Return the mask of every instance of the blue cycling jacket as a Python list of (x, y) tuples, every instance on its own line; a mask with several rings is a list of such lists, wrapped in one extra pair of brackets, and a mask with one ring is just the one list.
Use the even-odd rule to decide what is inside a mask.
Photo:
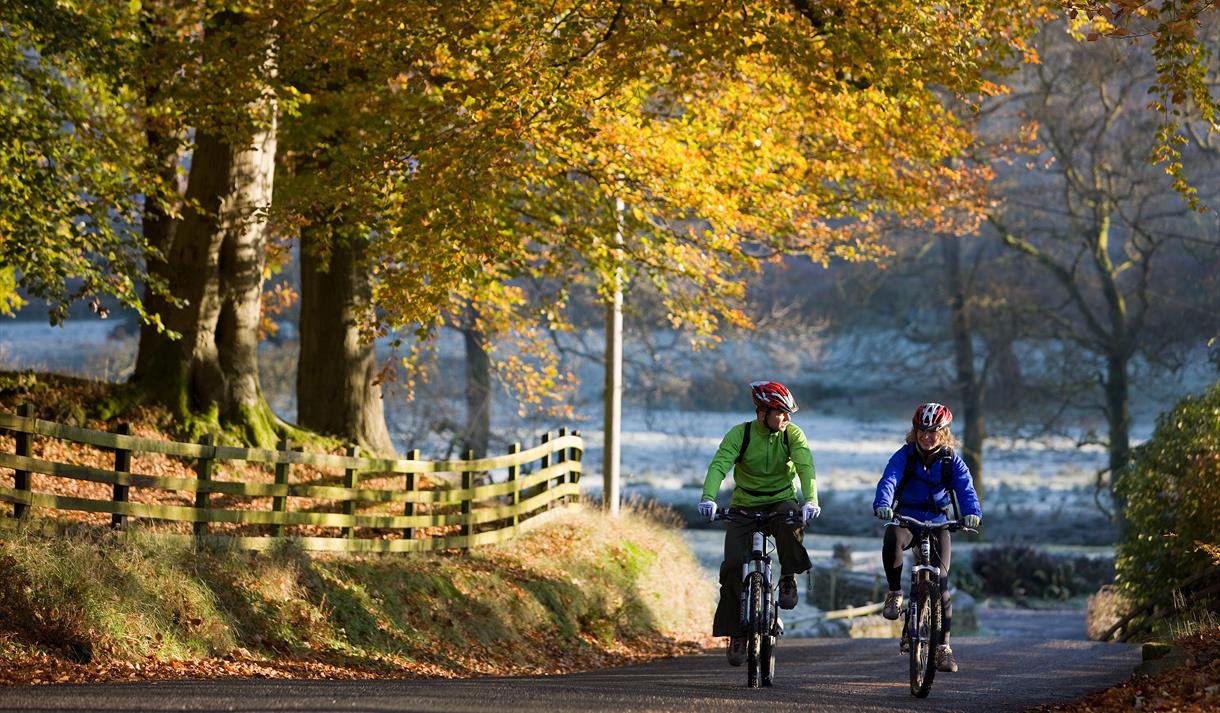
[[(930, 468), (926, 468), (916, 453), (914, 444), (906, 444), (892, 455), (877, 486), (873, 508), (890, 507), (900, 514), (926, 521), (942, 522), (947, 520), (946, 510), (952, 508), (949, 492), (945, 486), (947, 482), (956, 495), (961, 517), (970, 514), (982, 516), (981, 506), (973, 484), (970, 472), (963, 460), (956, 452), (952, 456), (950, 472), (947, 479), (942, 476), (945, 458), (937, 457)], [(894, 504), (894, 495), (905, 472), (908, 458), (913, 458), (915, 462), (910, 481), (902, 490), (902, 503)]]

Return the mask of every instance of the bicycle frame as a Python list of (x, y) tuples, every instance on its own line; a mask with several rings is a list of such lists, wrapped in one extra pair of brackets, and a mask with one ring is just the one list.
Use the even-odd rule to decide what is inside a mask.
[(976, 532), (954, 521), (939, 522), (924, 521), (898, 514), (886, 527), (903, 527), (912, 532), (915, 541), (908, 547), (913, 550), (915, 562), (910, 575), (910, 586), (902, 639), (910, 654), (910, 681), (912, 694), (922, 698), (929, 694), (936, 670), (933, 652), (940, 642), (943, 616), (940, 587), (940, 568), (932, 562), (932, 534), (944, 530), (952, 531), (964, 530)]
[(774, 647), (783, 630), (782, 620), (778, 616), (778, 586), (772, 581), (771, 556), (776, 550), (768, 530), (773, 521), (791, 524), (799, 523), (799, 515), (787, 512), (776, 513), (747, 511), (730, 509), (717, 514), (715, 519), (750, 523), (752, 527), (750, 555), (742, 566), (743, 585), (740, 606), (740, 619), (743, 633), (747, 638), (747, 685), (752, 688), (772, 685), (775, 664)]

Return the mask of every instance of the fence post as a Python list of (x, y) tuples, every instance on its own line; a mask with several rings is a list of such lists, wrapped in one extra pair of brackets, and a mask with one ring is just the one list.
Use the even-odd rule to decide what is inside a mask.
[[(552, 478), (548, 478), (539, 484), (537, 494), (541, 494), (550, 490), (552, 482)], [(548, 450), (541, 458), (541, 469), (546, 469), (552, 464), (551, 454)], [(545, 446), (551, 441), (551, 432), (547, 431), (541, 436), (540, 443)], [(550, 506), (549, 500), (546, 505), (549, 510)]]
[[(575, 447), (570, 448), (570, 460), (577, 462), (582, 460), (583, 455), (581, 451)], [(579, 473), (569, 468), (568, 474), (569, 482), (579, 483)], [(572, 502), (579, 502), (581, 497), (578, 490), (576, 494), (572, 495)], [(581, 435), (580, 430), (573, 430), (571, 436), (580, 437)]]
[[(470, 521), (470, 516), (472, 512), (472, 506), (473, 496), (469, 495), (461, 501), (460, 510), (462, 517), (461, 534), (465, 537), (470, 537), (473, 532), (473, 525)], [(473, 488), (474, 472), (469, 470), (463, 470), (461, 474), (461, 486), (463, 490), (469, 489)], [(473, 460), (475, 456), (474, 449), (467, 449), (464, 455), (464, 460), (469, 461)], [(465, 544), (469, 548), (469, 541)]]
[[(131, 465), (131, 453), (129, 449), (115, 448), (114, 471), (117, 473), (130, 473)], [(116, 503), (125, 503), (129, 501), (129, 486), (117, 483), (113, 485), (112, 501)], [(111, 527), (115, 529), (126, 529), (128, 519), (127, 515), (112, 513)], [(116, 430), (117, 434), (124, 436), (130, 435), (130, 423), (121, 423)]]
[[(417, 473), (410, 472), (405, 475), (405, 490), (408, 492), (415, 492), (417, 483)], [(408, 500), (405, 504), (404, 511), (404, 515), (410, 517), (415, 515), (416, 509), (416, 502)], [(415, 461), (419, 459), (420, 453), (418, 449), (411, 449), (406, 455), (406, 460)], [(413, 527), (404, 528), (404, 539), (414, 539), (415, 533)]]
[[(197, 478), (201, 484), (211, 480), (215, 453), (212, 449), (211, 454), (200, 458), (197, 464)], [(205, 490), (196, 490), (195, 506), (196, 510), (207, 510), (209, 506), (209, 492)], [(199, 536), (206, 535), (208, 531), (208, 521), (204, 520), (194, 522), (194, 535)], [(206, 450), (215, 446), (215, 434), (206, 434), (200, 443)]]
[[(290, 464), (285, 461), (276, 460), (275, 469), (275, 485), (280, 486), (287, 486)], [(287, 513), (287, 495), (273, 497), (272, 509), (274, 513)], [(292, 445), (290, 439), (283, 437), (278, 445), (278, 450), (286, 454), (291, 450)], [(283, 537), (284, 524), (278, 522), (272, 525), (272, 537)]]
[[(557, 463), (566, 463), (568, 460), (568, 449), (565, 447), (557, 452)], [(564, 470), (556, 480), (558, 485), (562, 486), (568, 482), (569, 473)], [(561, 439), (568, 435), (568, 429), (565, 427), (561, 427), (558, 432), (559, 439)], [(566, 502), (566, 498), (559, 502)]]
[[(357, 512), (357, 501), (354, 499), (345, 500), (344, 507), (345, 513), (353, 518), (351, 525), (343, 529), (343, 536), (349, 539), (355, 539), (355, 527), (354, 518)], [(358, 471), (354, 468), (346, 468), (344, 478), (344, 487), (350, 490), (356, 490), (358, 483)], [(349, 446), (346, 450), (346, 456), (350, 458), (356, 457), (358, 452), (356, 446)]]
[[(513, 508), (513, 513), (511, 519), (512, 526), (515, 531), (519, 524), (519, 515), (518, 508), (521, 497), (521, 490), (519, 476), (519, 465), (515, 463), (509, 465), (508, 470), (508, 479), (512, 484), (512, 489), (510, 497), (510, 501)], [(515, 442), (509, 445), (509, 455), (514, 455), (520, 453), (520, 442)]]
[[(15, 455), (28, 458), (32, 456), (32, 433), (15, 432)], [(29, 470), (14, 470), (14, 488), (19, 491), (31, 492), (31, 475)], [(18, 415), (24, 418), (34, 418), (33, 404), (23, 403), (18, 408)], [(14, 517), (19, 518), (25, 517), (29, 511), (29, 506), (23, 503), (14, 503)]]

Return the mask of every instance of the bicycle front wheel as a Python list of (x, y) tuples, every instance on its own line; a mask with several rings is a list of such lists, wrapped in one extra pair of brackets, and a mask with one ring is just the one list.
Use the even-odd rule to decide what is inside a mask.
[(925, 582), (914, 591), (908, 610), (908, 629), (910, 633), (910, 682), (912, 695), (923, 699), (929, 695), (936, 671), (935, 664), (935, 649), (940, 636), (941, 614), (940, 609), (941, 605), (939, 587), (936, 582)]
[(768, 632), (760, 636), (761, 685), (765, 687), (772, 687), (775, 671), (775, 646), (777, 639), (772, 633)]
[(761, 573), (755, 572), (750, 575), (747, 581), (748, 593), (748, 615), (746, 624), (747, 648), (747, 682), (749, 688), (758, 688), (761, 682), (762, 674), (761, 638), (766, 635), (766, 629), (764, 602), (765, 583)]

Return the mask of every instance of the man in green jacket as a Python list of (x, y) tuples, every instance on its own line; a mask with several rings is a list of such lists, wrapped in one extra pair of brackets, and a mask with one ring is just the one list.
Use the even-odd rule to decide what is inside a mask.
[[(726, 475), (732, 468), (735, 484), (730, 507), (758, 512), (800, 512), (800, 525), (790, 525), (777, 521), (771, 528), (780, 562), (779, 606), (791, 610), (797, 603), (796, 575), (810, 570), (811, 562), (802, 542), (805, 523), (819, 515), (812, 455), (803, 431), (788, 419), (798, 408), (789, 390), (779, 382), (751, 382), (752, 397), (756, 410), (755, 420), (733, 426), (723, 439), (708, 469), (698, 510), (702, 516), (714, 519), (717, 508), (715, 498)], [(728, 658), (730, 665), (741, 666), (745, 658), (745, 639), (741, 631), (739, 604), (743, 585), (742, 568), (749, 556), (752, 528), (749, 524), (726, 521), (725, 555), (720, 570), (720, 599), (714, 616), (713, 637), (729, 636)], [(794, 478), (799, 478), (802, 498), (798, 499)]]

